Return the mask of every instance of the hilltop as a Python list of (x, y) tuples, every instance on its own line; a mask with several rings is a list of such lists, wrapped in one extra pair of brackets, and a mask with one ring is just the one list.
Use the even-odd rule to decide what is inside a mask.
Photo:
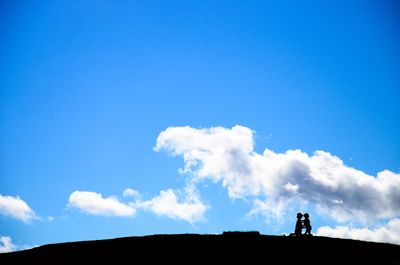
[(119, 238), (102, 240), (73, 242), (44, 245), (33, 249), (10, 253), (0, 254), (0, 264), (18, 264), (23, 261), (46, 263), (63, 262), (67, 263), (88, 261), (92, 262), (119, 261), (134, 263), (143, 262), (148, 263), (160, 261), (170, 264), (206, 262), (210, 263), (219, 262), (242, 262), (246, 264), (252, 263), (275, 264), (286, 264), (290, 263), (295, 264), (347, 264), (353, 261), (357, 264), (400, 264), (400, 246), (391, 244), (368, 242), (355, 240), (341, 239), (314, 236), (298, 238), (294, 237), (262, 235), (257, 232), (225, 232), (221, 234), (190, 234), (152, 235), (148, 236)]

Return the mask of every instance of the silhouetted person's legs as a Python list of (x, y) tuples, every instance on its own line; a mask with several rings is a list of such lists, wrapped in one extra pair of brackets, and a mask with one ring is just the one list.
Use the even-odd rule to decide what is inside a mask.
[(301, 219), (303, 215), (300, 213), (297, 214), (297, 219), (296, 223), (295, 230), (294, 234), (297, 236), (301, 236), (302, 234), (302, 227), (303, 229), (302, 221)]
[(312, 227), (310, 225), (307, 229), (306, 227), (306, 231), (305, 234), (308, 235), (312, 235), (311, 232)]
[(311, 233), (312, 227), (310, 223), (309, 214), (307, 213), (305, 213), (304, 216), (303, 226), (306, 230), (304, 235), (312, 235)]

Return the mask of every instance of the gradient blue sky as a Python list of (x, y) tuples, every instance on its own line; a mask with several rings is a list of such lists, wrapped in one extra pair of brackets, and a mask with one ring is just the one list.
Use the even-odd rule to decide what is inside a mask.
[[(281, 234), (293, 231), (295, 219), (289, 212), (282, 220), (271, 219), (262, 214), (246, 216), (252, 208), (251, 199), (232, 199), (221, 183), (206, 182), (197, 188), (202, 201), (210, 206), (202, 221), (191, 223), (139, 209), (133, 217), (104, 216), (86, 213), (67, 205), (73, 191), (87, 191), (101, 193), (103, 197), (116, 196), (122, 202), (126, 202), (121, 193), (127, 188), (134, 188), (147, 201), (167, 189), (180, 190), (186, 183), (177, 171), (184, 166), (182, 157), (154, 151), (158, 135), (169, 127), (209, 128), (219, 126), (229, 129), (238, 124), (254, 131), (255, 152), (262, 154), (265, 148), (281, 154), (290, 149), (299, 149), (311, 156), (315, 150), (323, 150), (340, 158), (344, 164), (374, 176), (386, 169), (398, 176), (400, 169), (400, 72), (400, 31), (397, 5), (389, 1), (237, 1), (1, 1), (0, 13), (0, 195), (21, 198), (36, 214), (33, 220), (26, 222), (12, 216), (0, 208), (0, 236), (9, 236), (15, 246), (29, 246), (57, 242), (160, 233), (220, 233), (227, 230), (257, 230), (266, 234)], [(323, 226), (335, 227), (337, 220), (315, 213), (311, 217), (314, 229)], [(388, 221), (384, 218), (366, 227), (371, 229)], [(400, 217), (400, 213), (395, 209), (392, 218)], [(308, 210), (312, 213), (314, 205), (310, 205)]]

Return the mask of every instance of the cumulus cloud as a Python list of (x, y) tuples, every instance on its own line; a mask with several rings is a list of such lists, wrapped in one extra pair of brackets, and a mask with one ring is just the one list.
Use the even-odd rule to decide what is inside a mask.
[(229, 197), (234, 198), (251, 198), (255, 202), (250, 214), (262, 213), (279, 216), (295, 202), (302, 204), (312, 204), (319, 212), (330, 216), (335, 220), (340, 222), (373, 220), (394, 218), (400, 216), (400, 175), (385, 169), (374, 176), (368, 175), (362, 171), (345, 165), (340, 158), (322, 150), (317, 151), (310, 155), (300, 150), (289, 150), (283, 153), (276, 153), (266, 148), (262, 154), (254, 152), (253, 130), (242, 126), (235, 126), (231, 128), (216, 127), (201, 129), (187, 127), (170, 127), (160, 133), (155, 147), (156, 151), (165, 150), (175, 156), (182, 156), (185, 164), (179, 171), (188, 177), (192, 183), (196, 183), (207, 180), (221, 184), (227, 188)]
[(86, 191), (76, 191), (70, 194), (68, 207), (76, 208), (85, 213), (93, 215), (129, 217), (134, 215), (140, 209), (153, 213), (159, 216), (167, 217), (176, 220), (183, 220), (192, 223), (204, 220), (204, 214), (208, 208), (200, 199), (196, 190), (193, 185), (189, 185), (183, 190), (171, 190), (173, 189), (162, 190), (159, 195), (147, 200), (143, 200), (139, 192), (130, 188), (125, 189), (123, 193), (123, 197), (133, 197), (134, 201), (127, 203), (120, 202), (117, 197), (113, 196), (105, 198), (99, 193)]
[(388, 170), (379, 171), (375, 177), (360, 170), (345, 165), (340, 158), (322, 150), (316, 151), (310, 155), (300, 150), (289, 150), (280, 154), (266, 148), (261, 154), (254, 151), (254, 131), (241, 125), (230, 128), (216, 127), (200, 129), (187, 127), (170, 127), (159, 134), (154, 150), (167, 152), (175, 156), (182, 156), (184, 162), (179, 171), (185, 178), (186, 186), (182, 189), (167, 189), (150, 199), (144, 200), (138, 191), (128, 188), (123, 191), (123, 197), (133, 199), (131, 203), (123, 203), (114, 196), (105, 198), (99, 193), (84, 191), (75, 191), (70, 196), (68, 205), (90, 214), (108, 216), (132, 216), (140, 209), (175, 220), (182, 220), (192, 223), (205, 220), (205, 213), (210, 207), (202, 201), (197, 188), (200, 183), (208, 181), (220, 184), (227, 189), (229, 197), (233, 199), (245, 199), (254, 203), (246, 216), (263, 215), (268, 219), (272, 217), (283, 221), (286, 214), (299, 209), (316, 209), (317, 213), (331, 218), (343, 224), (365, 224), (369, 227), (386, 220), (391, 220), (386, 226), (371, 228), (349, 228), (343, 225), (335, 228), (325, 227), (318, 229), (317, 234), (353, 238), (354, 234), (359, 239), (389, 242), (399, 242), (398, 236), (400, 208), (400, 175)]
[(139, 207), (152, 212), (160, 216), (165, 216), (169, 218), (177, 220), (178, 219), (186, 221), (192, 223), (204, 220), (204, 214), (208, 207), (200, 200), (198, 194), (193, 187), (186, 187), (183, 195), (183, 199), (179, 200), (179, 194), (183, 192), (179, 191), (175, 191), (170, 189), (163, 191), (161, 191), (159, 195), (149, 200), (139, 203)]
[(12, 242), (11, 238), (7, 236), (0, 236), (0, 253), (6, 253), (14, 251), (18, 250), (17, 249), (17, 248)]
[(105, 198), (103, 198), (102, 194), (93, 192), (83, 191), (76, 191), (71, 193), (69, 197), (69, 201), (68, 206), (71, 207), (76, 208), (85, 213), (93, 215), (112, 216), (128, 217), (135, 215), (136, 209), (131, 205), (125, 204), (119, 201), (117, 197), (112, 196)]
[(23, 222), (28, 223), (35, 219), (39, 219), (38, 218), (35, 212), (29, 207), (27, 203), (18, 197), (8, 196), (2, 196), (0, 193), (0, 214), (6, 216), (19, 220)]
[(350, 228), (346, 226), (336, 226), (334, 229), (328, 226), (320, 227), (317, 231), (317, 235), (324, 236), (332, 237), (353, 239), (369, 241), (380, 242), (392, 243), (400, 245), (400, 219), (396, 218), (389, 221), (386, 225), (378, 227), (372, 229), (364, 228)]

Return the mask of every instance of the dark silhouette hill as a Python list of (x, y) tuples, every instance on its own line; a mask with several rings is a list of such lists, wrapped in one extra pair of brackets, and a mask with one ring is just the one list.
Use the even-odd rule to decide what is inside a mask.
[(0, 254), (0, 264), (26, 264), (21, 262), (29, 262), (35, 264), (51, 263), (55, 264), (59, 263), (66, 264), (88, 262), (126, 262), (134, 264), (148, 264), (154, 262), (165, 262), (165, 264), (187, 264), (201, 262), (206, 262), (212, 264), (216, 262), (231, 262), (247, 264), (341, 264), (393, 264), (400, 265), (400, 246), (391, 244), (313, 236), (303, 237), (277, 236), (262, 235), (257, 232), (225, 232), (219, 235), (209, 234), (186, 234), (154, 235), (138, 237), (131, 237), (101, 240), (51, 244), (27, 250), (9, 253)]

